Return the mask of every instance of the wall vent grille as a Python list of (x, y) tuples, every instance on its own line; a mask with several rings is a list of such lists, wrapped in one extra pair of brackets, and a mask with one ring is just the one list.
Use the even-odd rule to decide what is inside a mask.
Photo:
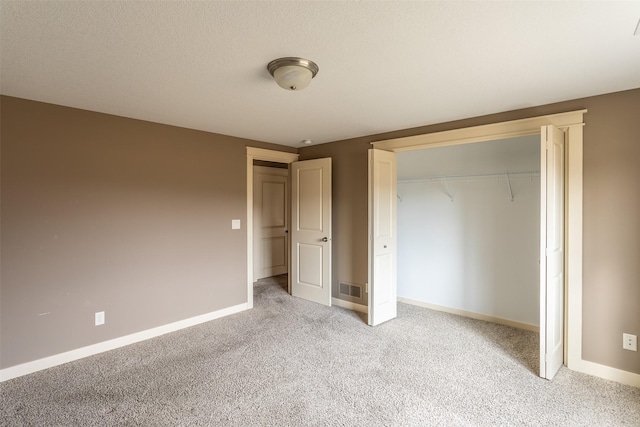
[(339, 295), (344, 297), (348, 297), (352, 299), (356, 299), (361, 300), (363, 296), (362, 285), (353, 284), (344, 282), (339, 282)]

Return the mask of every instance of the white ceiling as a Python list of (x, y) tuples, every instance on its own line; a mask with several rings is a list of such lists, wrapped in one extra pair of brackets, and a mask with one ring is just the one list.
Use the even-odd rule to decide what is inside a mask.
[[(640, 36), (633, 35), (640, 18), (640, 2), (466, 2), (444, 1), (415, 2), (237, 1), (149, 1), (8, 1), (1, 1), (1, 94), (297, 147), (304, 138), (320, 143), (464, 118), (640, 87)], [(265, 69), (270, 60), (285, 56), (301, 56), (315, 61), (321, 69), (309, 87), (299, 92), (288, 92), (278, 87)]]

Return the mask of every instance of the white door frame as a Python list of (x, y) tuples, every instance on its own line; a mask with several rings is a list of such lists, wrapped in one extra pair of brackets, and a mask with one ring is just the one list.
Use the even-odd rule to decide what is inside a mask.
[[(478, 126), (375, 142), (371, 143), (374, 148), (397, 152), (494, 140), (533, 135), (539, 135), (541, 127), (545, 125), (554, 125), (566, 132), (565, 197), (565, 325), (564, 362), (570, 369), (605, 377), (601, 371), (594, 373), (593, 363), (582, 360), (582, 205), (583, 183), (583, 116), (588, 110), (580, 110), (570, 112)], [(615, 376), (616, 372), (608, 372), (609, 376)]]
[(247, 234), (247, 309), (253, 308), (253, 214), (253, 164), (254, 160), (266, 161), (289, 164), (298, 160), (300, 154), (250, 147), (246, 147), (246, 153), (247, 161), (246, 165), (247, 179), (247, 218), (246, 222)]

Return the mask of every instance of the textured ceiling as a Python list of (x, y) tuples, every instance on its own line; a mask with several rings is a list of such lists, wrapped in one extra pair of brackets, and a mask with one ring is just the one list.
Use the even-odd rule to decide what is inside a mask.
[[(640, 2), (347, 2), (304, 1), (294, 2), (261, 2), (1, 1), (1, 94), (297, 147), (304, 138), (321, 143), (640, 87), (640, 36), (632, 35), (640, 18)], [(321, 70), (309, 87), (298, 93), (280, 89), (265, 70), (268, 61), (282, 56), (301, 56), (315, 61)]]

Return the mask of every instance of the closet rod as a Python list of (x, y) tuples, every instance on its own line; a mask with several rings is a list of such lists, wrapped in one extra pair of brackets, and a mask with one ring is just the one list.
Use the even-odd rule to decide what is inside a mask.
[(435, 176), (410, 179), (401, 179), (397, 181), (400, 183), (409, 183), (432, 182), (437, 182), (457, 180), (466, 180), (474, 178), (502, 178), (507, 179), (522, 176), (528, 176), (532, 178), (540, 175), (540, 171), (522, 171), (520, 172), (511, 172), (487, 174), (452, 175), (442, 176)]

